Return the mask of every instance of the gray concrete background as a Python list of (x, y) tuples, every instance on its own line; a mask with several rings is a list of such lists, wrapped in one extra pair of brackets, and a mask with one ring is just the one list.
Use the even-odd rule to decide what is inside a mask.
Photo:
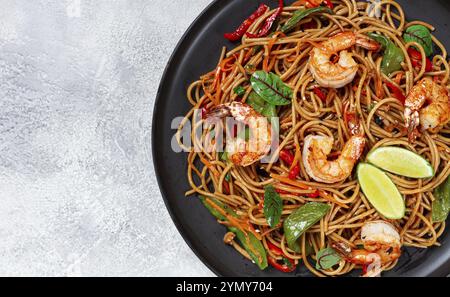
[(154, 176), (150, 144), (152, 111), (158, 84), (167, 61), (177, 42), (194, 18), (206, 7), (211, 0), (0, 0), (0, 276), (211, 276), (212, 274), (189, 249), (175, 228), (165, 208)]

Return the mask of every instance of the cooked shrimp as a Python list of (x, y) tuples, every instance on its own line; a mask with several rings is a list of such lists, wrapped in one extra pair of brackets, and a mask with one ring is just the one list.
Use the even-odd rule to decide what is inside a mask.
[[(346, 50), (355, 45), (360, 46), (369, 50), (376, 51), (380, 49), (380, 44), (363, 35), (358, 34), (351, 32), (343, 32), (332, 37), (325, 41), (321, 42), (318, 46), (313, 48), (311, 52), (308, 65), (309, 69), (317, 83), (324, 87), (339, 88), (344, 86), (352, 81), (357, 73), (358, 67), (351, 54)], [(339, 55), (339, 59), (336, 64), (331, 61), (332, 56), (337, 54)]]
[[(417, 127), (421, 124), (422, 131), (444, 126), (450, 119), (450, 109), (449, 94), (447, 89), (435, 82), (430, 77), (425, 77), (416, 84), (411, 90), (406, 98), (404, 114), (406, 126), (408, 130), (409, 140), (414, 141), (418, 134)], [(424, 107), (427, 103), (428, 105)]]
[[(379, 220), (375, 221), (371, 221), (364, 224), (361, 229), (361, 239), (363, 243), (363, 249), (353, 249), (344, 242), (333, 243), (332, 246), (335, 250), (343, 256), (346, 261), (356, 264), (366, 266), (373, 263), (374, 261), (379, 260), (380, 266), (395, 260), (399, 258), (401, 254), (401, 238), (395, 227), (386, 221)], [(381, 271), (381, 267), (374, 267), (369, 271), (367, 271), (366, 276), (371, 276), (379, 274)]]
[(337, 159), (332, 161), (328, 160), (328, 156), (332, 150), (334, 139), (328, 136), (313, 135), (309, 135), (304, 139), (303, 154), (303, 162), (306, 172), (310, 177), (319, 182), (330, 183), (335, 183), (346, 179), (351, 173), (354, 166), (363, 153), (366, 141), (364, 135), (364, 130), (359, 120), (354, 106), (350, 106), (347, 102), (344, 108), (344, 114), (350, 134), (352, 135), (343, 148), (340, 155)]
[(245, 124), (249, 130), (249, 139), (247, 140), (242, 137), (227, 137), (226, 150), (229, 159), (235, 164), (241, 166), (248, 166), (262, 159), (269, 152), (271, 144), (271, 127), (266, 118), (254, 110), (251, 106), (238, 102), (227, 103), (219, 105), (212, 109), (206, 116), (209, 119), (216, 117), (222, 118), (229, 116), (233, 117), (235, 121)]

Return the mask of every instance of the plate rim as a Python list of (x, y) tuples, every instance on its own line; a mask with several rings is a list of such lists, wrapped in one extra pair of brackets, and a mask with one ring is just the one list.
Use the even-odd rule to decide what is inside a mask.
[[(189, 233), (175, 214), (170, 202), (164, 189), (162, 179), (161, 169), (158, 165), (158, 160), (154, 157), (158, 154), (157, 151), (156, 139), (154, 136), (158, 133), (156, 132), (157, 122), (157, 111), (161, 109), (162, 102), (161, 98), (164, 91), (166, 78), (170, 76), (171, 68), (174, 67), (173, 62), (178, 55), (180, 50), (188, 40), (190, 35), (205, 23), (208, 19), (208, 14), (215, 12), (220, 4), (221, 0), (212, 0), (189, 25), (180, 38), (173, 50), (167, 62), (160, 80), (155, 98), (155, 101), (152, 116), (151, 143), (152, 161), (157, 183), (166, 208), (177, 230), (190, 249), (207, 268), (217, 276), (221, 277), (226, 276), (225, 269), (221, 269), (219, 264), (218, 267), (210, 262), (204, 254), (200, 252), (201, 248), (197, 247), (198, 243), (190, 238)], [(450, 257), (445, 261), (439, 265), (431, 263), (426, 272), (423, 276), (446, 276), (450, 274)]]

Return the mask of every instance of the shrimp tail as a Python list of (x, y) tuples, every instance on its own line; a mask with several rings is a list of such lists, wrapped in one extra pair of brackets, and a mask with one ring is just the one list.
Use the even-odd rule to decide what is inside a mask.
[(229, 116), (231, 116), (231, 111), (228, 105), (223, 104), (215, 107), (208, 111), (205, 116), (207, 120), (215, 120), (223, 118)]
[(407, 107), (404, 112), (405, 116), (405, 124), (407, 129), (408, 137), (408, 141), (412, 144), (419, 135), (418, 127), (420, 123), (420, 119), (418, 110), (414, 111)]
[(367, 36), (362, 34), (357, 34), (356, 37), (356, 45), (357, 45), (365, 49), (376, 52), (380, 50), (381, 48), (381, 44), (371, 39)]

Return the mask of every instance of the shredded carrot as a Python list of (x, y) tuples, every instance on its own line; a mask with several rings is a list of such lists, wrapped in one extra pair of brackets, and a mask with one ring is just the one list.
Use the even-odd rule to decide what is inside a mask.
[(249, 221), (245, 222), (244, 222), (240, 219), (235, 218), (226, 212), (223, 208), (218, 205), (214, 203), (208, 198), (206, 197), (205, 201), (213, 208), (216, 210), (225, 217), (229, 221), (231, 225), (239, 229), (240, 230), (247, 236), (247, 232), (249, 232), (253, 234), (258, 240), (262, 239), (260, 234), (256, 232), (252, 225)]
[(294, 160), (292, 163), (290, 167), (290, 171), (291, 169), (292, 171), (293, 167), (297, 166), (300, 159), (300, 148), (296, 145), (295, 151)]
[(310, 189), (310, 187), (300, 182), (293, 180), (289, 179), (289, 177), (276, 174), (271, 173), (270, 176), (275, 179), (284, 183), (295, 186), (298, 188), (306, 190)]
[(401, 83), (401, 81), (403, 77), (403, 73), (401, 72), (399, 72), (396, 76), (394, 80), (394, 82), (398, 85), (402, 84)]
[(338, 205), (343, 208), (347, 208), (349, 207), (345, 204), (338, 201), (333, 197), (329, 195), (324, 191), (319, 191), (319, 193), (320, 197), (325, 199), (329, 201)]
[(382, 80), (379, 74), (377, 74), (375, 81), (376, 90), (376, 95), (378, 98), (382, 98), (384, 96), (384, 92), (382, 86)]
[[(272, 62), (270, 63), (269, 64), (271, 52), (272, 48), (280, 36), (285, 37), (283, 36), (287, 36), (285, 34), (279, 31), (275, 33), (274, 34), (269, 42), (268, 41), (267, 48), (268, 46), (267, 54), (264, 58), (263, 63), (263, 67), (264, 71), (269, 72), (270, 70), (270, 69), (269, 65), (272, 64)], [(273, 59), (273, 64), (276, 62)]]
[(212, 171), (215, 177), (218, 178), (220, 177), (220, 174), (212, 164), (206, 159), (204, 157), (200, 156), (200, 160), (208, 169)]

